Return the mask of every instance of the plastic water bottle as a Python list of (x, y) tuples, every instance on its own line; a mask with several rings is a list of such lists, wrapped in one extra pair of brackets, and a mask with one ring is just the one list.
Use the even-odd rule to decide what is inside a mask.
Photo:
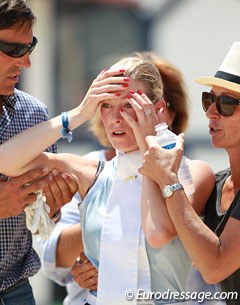
[[(161, 123), (155, 126), (155, 130), (157, 133), (156, 135), (158, 143), (164, 148), (167, 149), (171, 149), (175, 147), (176, 146), (176, 142), (177, 136), (173, 132), (168, 129), (168, 125), (165, 123)], [(185, 155), (184, 157), (183, 155), (180, 165), (178, 173), (178, 177), (180, 182), (183, 186), (186, 194), (189, 195), (193, 194), (195, 190), (190, 170), (187, 163)]]

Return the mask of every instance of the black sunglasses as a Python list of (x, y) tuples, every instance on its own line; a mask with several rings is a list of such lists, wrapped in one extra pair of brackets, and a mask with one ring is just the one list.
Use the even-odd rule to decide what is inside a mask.
[(22, 44), (12, 43), (1, 41), (0, 42), (0, 51), (7, 55), (11, 57), (18, 58), (23, 57), (27, 52), (31, 53), (34, 49), (38, 41), (36, 37), (34, 35), (32, 43), (28, 44)]
[(207, 111), (213, 103), (216, 103), (216, 108), (220, 115), (227, 117), (231, 116), (234, 112), (235, 106), (240, 105), (240, 99), (236, 99), (231, 97), (222, 95), (218, 96), (215, 95), (209, 92), (202, 92), (202, 106), (205, 112), (207, 112)]

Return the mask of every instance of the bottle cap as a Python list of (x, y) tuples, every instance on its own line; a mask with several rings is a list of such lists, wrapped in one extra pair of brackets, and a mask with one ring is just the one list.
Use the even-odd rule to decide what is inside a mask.
[(155, 131), (158, 132), (162, 130), (168, 129), (168, 124), (167, 126), (166, 122), (162, 122), (164, 123), (160, 123), (155, 126)]

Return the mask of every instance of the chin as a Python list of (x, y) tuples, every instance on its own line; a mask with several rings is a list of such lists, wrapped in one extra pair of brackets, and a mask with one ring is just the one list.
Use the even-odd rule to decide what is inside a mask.
[(121, 152), (126, 153), (132, 152), (138, 150), (138, 148), (131, 148), (128, 146), (129, 147), (123, 146), (118, 146), (120, 145), (117, 146), (116, 144), (115, 149)]
[(134, 151), (139, 149), (136, 143), (133, 143), (133, 141), (128, 141), (125, 139), (111, 139), (111, 143), (114, 148), (119, 151), (127, 153), (128, 152)]
[(212, 141), (212, 146), (215, 148), (222, 148), (225, 146), (220, 143), (215, 141), (214, 141)]
[(15, 87), (11, 88), (4, 88), (1, 90), (0, 91), (1, 91), (0, 94), (3, 95), (8, 96), (13, 94), (14, 92)]

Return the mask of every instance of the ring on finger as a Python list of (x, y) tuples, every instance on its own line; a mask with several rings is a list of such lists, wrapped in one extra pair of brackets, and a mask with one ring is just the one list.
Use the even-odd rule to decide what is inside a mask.
[(152, 111), (149, 109), (148, 109), (144, 111), (144, 115), (147, 116), (148, 116), (152, 115)]

